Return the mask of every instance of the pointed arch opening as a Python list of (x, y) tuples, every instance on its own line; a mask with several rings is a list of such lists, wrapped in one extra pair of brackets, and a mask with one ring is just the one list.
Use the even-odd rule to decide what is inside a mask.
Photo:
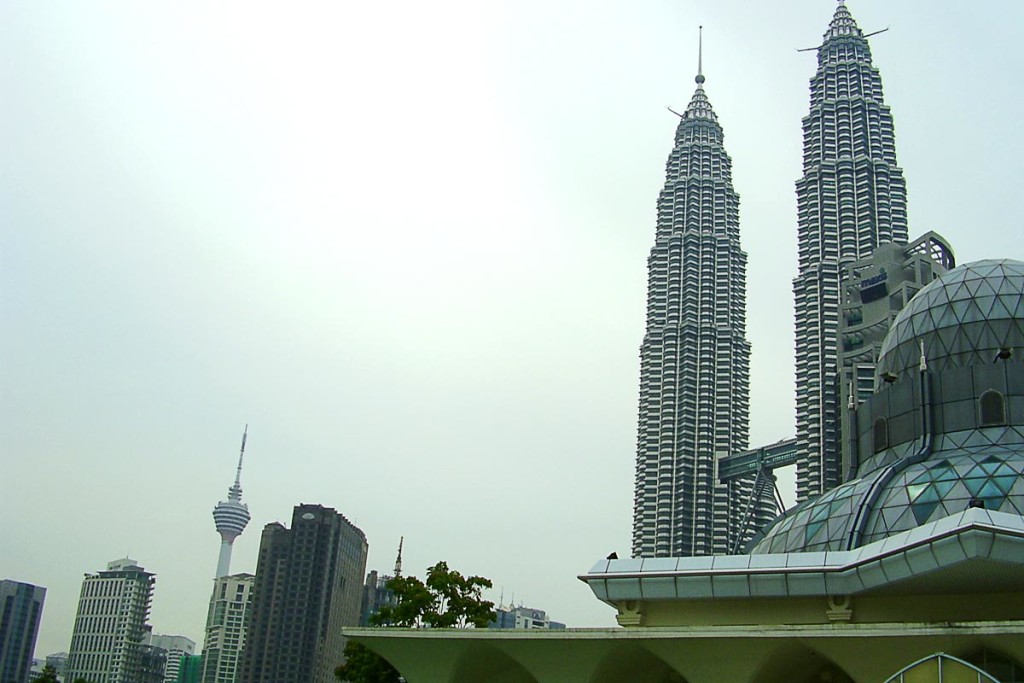
[(537, 679), (519, 662), (505, 652), (493, 646), (480, 645), (469, 649), (460, 656), (450, 679), (451, 683), (538, 683)]
[(854, 683), (854, 679), (836, 663), (826, 656), (805, 646), (797, 644), (788, 644), (781, 647), (766, 659), (750, 682), (753, 683)]
[(629, 646), (615, 649), (602, 660), (589, 683), (688, 683), (687, 679), (667, 662), (642, 646)]

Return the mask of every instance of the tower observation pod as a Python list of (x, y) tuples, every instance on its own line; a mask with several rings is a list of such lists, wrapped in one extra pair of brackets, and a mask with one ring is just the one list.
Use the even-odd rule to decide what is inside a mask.
[(247, 505), (241, 502), (242, 492), (240, 480), (247, 434), (247, 424), (242, 439), (235, 481), (228, 491), (228, 498), (218, 503), (213, 510), (213, 516), (216, 528), (222, 539), (215, 579), (228, 575), (233, 544), (236, 538), (243, 532), (251, 517)]

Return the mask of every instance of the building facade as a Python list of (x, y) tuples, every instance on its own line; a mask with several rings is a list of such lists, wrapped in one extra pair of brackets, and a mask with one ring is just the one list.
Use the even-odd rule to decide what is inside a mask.
[(34, 651), (45, 598), (46, 588), (12, 580), (1, 580), (0, 585), (0, 683), (26, 683), (33, 663)]
[(552, 629), (557, 630), (566, 628), (564, 623), (552, 621), (544, 610), (521, 606), (515, 607), (511, 606), (505, 607), (499, 606), (495, 611), (495, 620), (489, 624), (487, 628), (506, 629)]
[(86, 575), (83, 581), (69, 652), (68, 679), (84, 678), (92, 683), (137, 683), (143, 676), (142, 653), (156, 575), (146, 571), (135, 560), (125, 558), (109, 562), (105, 571)]
[[(717, 459), (746, 449), (748, 437), (750, 347), (745, 337), (746, 254), (740, 248), (739, 197), (732, 185), (731, 160), (723, 145), (723, 132), (704, 89), (705, 78), (698, 68), (697, 87), (677, 126), (674, 145), (666, 165), (666, 182), (658, 198), (655, 243), (649, 255), (646, 329), (640, 353), (641, 364), (632, 548), (633, 557), (694, 556), (729, 552), (738, 541), (740, 510), (752, 485), (746, 479), (722, 485), (717, 478)], [(758, 509), (758, 516), (771, 517)]]
[(800, 457), (797, 467), (797, 501), (822, 493), (842, 482), (837, 334), (842, 296), (841, 281), (846, 264), (870, 257), (879, 244), (907, 241), (906, 187), (902, 171), (897, 165), (892, 114), (884, 103), (880, 73), (873, 65), (869, 43), (841, 0), (817, 53), (817, 70), (810, 82), (810, 112), (803, 120), (803, 177), (795, 183), (798, 202), (798, 275), (794, 280), (797, 438)]
[(278, 523), (268, 524), (263, 531), (253, 592), (252, 610), (238, 680), (249, 683), (334, 683), (334, 668), (342, 663), (345, 641), (340, 628), (359, 624), (363, 580), (368, 549), (365, 534), (334, 509), (305, 504), (294, 507), (291, 530)]
[(201, 678), (202, 683), (235, 683), (238, 667), (245, 641), (246, 631), (252, 603), (252, 591), (255, 575), (242, 573), (216, 578), (210, 602), (205, 634)]
[(163, 649), (166, 653), (166, 663), (163, 678), (163, 683), (176, 683), (182, 659), (185, 656), (192, 656), (195, 652), (195, 642), (186, 636), (175, 635), (153, 634), (149, 640), (152, 646)]

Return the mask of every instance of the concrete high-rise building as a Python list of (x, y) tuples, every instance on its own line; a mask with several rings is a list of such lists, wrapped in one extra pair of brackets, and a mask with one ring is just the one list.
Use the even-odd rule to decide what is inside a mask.
[(168, 651), (162, 648), (145, 642), (140, 649), (140, 670), (137, 678), (135, 679), (136, 683), (164, 683), (168, 658)]
[(291, 530), (278, 523), (268, 524), (263, 531), (253, 592), (253, 601), (238, 680), (247, 683), (334, 683), (334, 668), (342, 662), (345, 641), (341, 627), (358, 625), (363, 581), (368, 547), (365, 535), (334, 509), (304, 504), (294, 507)]
[(135, 560), (124, 558), (108, 563), (106, 571), (85, 575), (83, 582), (69, 652), (67, 679), (83, 678), (94, 683), (137, 683), (143, 676), (142, 654), (156, 575), (146, 571)]
[(838, 341), (841, 423), (842, 481), (856, 474), (858, 463), (854, 424), (857, 406), (870, 399), (883, 379), (879, 377), (876, 365), (883, 342), (895, 318), (909, 301), (925, 286), (955, 266), (955, 259), (951, 247), (937, 234), (930, 232), (909, 244), (889, 243), (879, 246), (869, 258), (845, 264), (841, 281), (841, 313), (839, 323)]
[(401, 537), (394, 567), (392, 574), (381, 575), (375, 570), (370, 571), (367, 575), (362, 591), (359, 626), (365, 626), (372, 625), (371, 620), (384, 606), (393, 607), (397, 604), (397, 599), (394, 593), (387, 585), (389, 581), (402, 575), (402, 552), (404, 537)]
[(0, 683), (26, 683), (32, 666), (35, 647), (46, 592), (45, 588), (31, 584), (5, 579), (0, 582)]
[(544, 610), (521, 606), (516, 607), (510, 605), (506, 607), (499, 605), (495, 610), (495, 620), (489, 624), (487, 628), (502, 629), (552, 629), (557, 630), (566, 628), (564, 623), (552, 621)]
[(227, 500), (221, 501), (215, 506), (213, 513), (216, 529), (222, 540), (217, 568), (215, 576), (219, 577), (226, 576), (229, 572), (233, 542), (243, 532), (251, 517), (246, 504), (241, 502), (242, 490), (240, 484), (240, 479), (247, 433), (247, 425), (242, 438), (241, 446), (234, 484), (229, 488)]
[(655, 243), (649, 255), (646, 330), (642, 345), (632, 550), (634, 557), (688, 556), (726, 553), (737, 545), (742, 505), (749, 499), (750, 479), (720, 485), (717, 475), (717, 459), (746, 449), (748, 436), (750, 346), (745, 337), (746, 255), (740, 247), (739, 198), (732, 185), (731, 160), (723, 145), (723, 132), (704, 89), (705, 78), (699, 65), (695, 91), (677, 126), (674, 145), (666, 165), (666, 182), (658, 198)]
[(817, 70), (810, 82), (810, 112), (803, 120), (803, 176), (796, 184), (798, 204), (798, 276), (794, 279), (797, 440), (800, 456), (797, 468), (797, 498), (801, 501), (838, 485), (842, 479), (840, 449), (840, 417), (837, 340), (841, 295), (840, 283), (845, 264), (867, 258), (884, 242), (907, 242), (906, 189), (902, 171), (897, 165), (892, 114), (883, 101), (882, 84), (878, 69), (873, 66), (868, 40), (856, 23), (842, 0), (817, 51)]
[(163, 679), (164, 683), (176, 683), (178, 676), (182, 657), (194, 655), (196, 643), (188, 637), (180, 635), (173, 635), (153, 634), (149, 640), (151, 645), (166, 651), (166, 664)]
[(244, 645), (252, 599), (252, 589), (255, 575), (242, 573), (216, 578), (210, 602), (205, 635), (201, 675), (201, 683), (235, 683), (239, 663)]

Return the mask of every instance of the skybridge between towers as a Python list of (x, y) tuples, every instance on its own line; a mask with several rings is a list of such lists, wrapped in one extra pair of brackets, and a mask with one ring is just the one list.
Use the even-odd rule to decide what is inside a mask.
[(743, 477), (755, 474), (763, 470), (769, 473), (778, 468), (796, 464), (798, 459), (797, 441), (795, 437), (778, 441), (766, 446), (762, 446), (723, 458), (718, 461), (719, 482), (724, 483)]
[(778, 512), (783, 512), (785, 507), (773, 473), (774, 469), (797, 463), (799, 454), (796, 438), (791, 438), (731, 455), (717, 461), (719, 482), (724, 484), (728, 482), (753, 475), (754, 482), (743, 508), (742, 519), (739, 532), (731, 549), (732, 554), (738, 553), (749, 531), (757, 501), (773, 496)]

